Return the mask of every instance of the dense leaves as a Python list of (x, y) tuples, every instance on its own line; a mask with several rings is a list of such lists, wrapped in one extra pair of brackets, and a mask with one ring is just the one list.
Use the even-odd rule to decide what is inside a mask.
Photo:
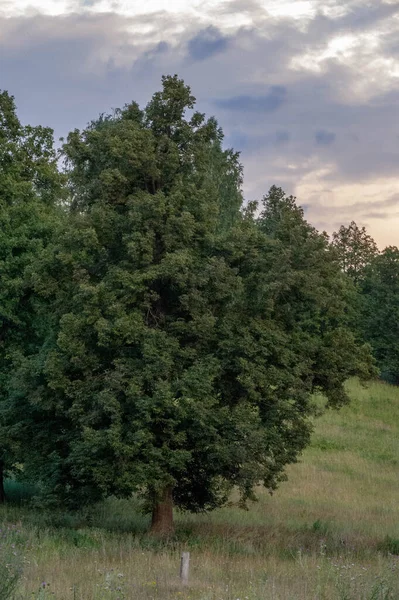
[(347, 227), (343, 225), (340, 227), (339, 231), (334, 233), (332, 237), (332, 244), (336, 251), (343, 271), (357, 284), (362, 278), (365, 269), (379, 252), (376, 244), (372, 237), (368, 234), (365, 227), (359, 227), (353, 220)]
[[(0, 327), (0, 476), (4, 467), (10, 468), (18, 455), (20, 441), (14, 430), (20, 423), (13, 415), (11, 422), (8, 413), (9, 406), (7, 401), (13, 369), (22, 356), (34, 353), (41, 344), (41, 333), (45, 325), (38, 317), (37, 298), (33, 295), (32, 269), (38, 256), (51, 239), (56, 227), (55, 201), (62, 199), (62, 178), (58, 173), (51, 129), (40, 127), (22, 126), (16, 115), (14, 100), (7, 92), (0, 92), (0, 99)], [(0, 484), (0, 501), (3, 496)]]
[(35, 439), (35, 447), (25, 457), (25, 468), (36, 475), (48, 497), (76, 506), (112, 494), (124, 496), (141, 492), (158, 515), (168, 498), (180, 507), (195, 511), (211, 509), (225, 503), (232, 485), (238, 487), (243, 501), (254, 497), (254, 487), (262, 482), (271, 491), (283, 477), (285, 464), (293, 462), (309, 440), (312, 391), (322, 389), (332, 407), (348, 402), (343, 385), (349, 375), (371, 376), (373, 369), (368, 347), (357, 343), (350, 329), (347, 315), (350, 287), (327, 237), (309, 226), (295, 200), (273, 186), (260, 207), (253, 203), (244, 209), (241, 190), (242, 172), (237, 152), (223, 149), (223, 135), (215, 120), (195, 111), (195, 100), (187, 86), (175, 76), (163, 78), (163, 86), (143, 111), (134, 103), (92, 122), (85, 131), (72, 131), (63, 149), (69, 182), (70, 210), (52, 244), (43, 243), (29, 272), (39, 307), (31, 323), (39, 341), (15, 363), (7, 400), (8, 414), (13, 416), (20, 441), (28, 434)]
[[(294, 197), (286, 197), (282, 190), (273, 186), (264, 200), (264, 209), (258, 222), (265, 233), (277, 243), (276, 271), (270, 274), (275, 286), (281, 290), (275, 301), (273, 320), (289, 332), (291, 337), (287, 345), (298, 352), (296, 363), (304, 369), (302, 379), (309, 382), (312, 390), (319, 385), (326, 395), (331, 406), (340, 406), (348, 401), (343, 385), (347, 378), (356, 373), (365, 378), (374, 371), (370, 361), (369, 348), (356, 340), (356, 333), (353, 329), (351, 311), (353, 300), (353, 289), (351, 283), (342, 273), (335, 250), (329, 244), (328, 235), (320, 233), (305, 221), (302, 209), (296, 205)], [(305, 368), (300, 359), (309, 362)]]
[(361, 329), (363, 336), (371, 345), (383, 378), (393, 383), (399, 384), (399, 252), (398, 248), (390, 246), (376, 256), (371, 264), (366, 270), (360, 289), (361, 295)]
[(379, 252), (376, 244), (364, 227), (360, 228), (354, 221), (348, 227), (342, 226), (337, 233), (333, 234), (332, 245), (337, 254), (342, 269), (354, 283), (356, 292), (352, 296), (350, 316), (351, 327), (356, 332), (358, 337), (371, 345), (374, 356), (382, 378), (392, 383), (399, 383), (399, 347), (398, 342), (399, 314), (398, 310), (399, 304), (399, 256), (397, 248), (390, 246)]

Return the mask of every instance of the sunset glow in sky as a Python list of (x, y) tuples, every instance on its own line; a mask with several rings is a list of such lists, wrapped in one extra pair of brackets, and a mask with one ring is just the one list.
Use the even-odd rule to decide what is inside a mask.
[(367, 228), (381, 246), (399, 242), (399, 1), (387, 0), (183, 0), (0, 0), (0, 87), (14, 94), (22, 121), (53, 126), (57, 138), (75, 127), (82, 127), (100, 113), (134, 100), (144, 105), (160, 86), (161, 74), (177, 73), (190, 85), (200, 110), (216, 117), (226, 133), (226, 143), (241, 151), (245, 180), (244, 191), (247, 199), (260, 198), (273, 183), (296, 195), (311, 223), (330, 232), (353, 219)]

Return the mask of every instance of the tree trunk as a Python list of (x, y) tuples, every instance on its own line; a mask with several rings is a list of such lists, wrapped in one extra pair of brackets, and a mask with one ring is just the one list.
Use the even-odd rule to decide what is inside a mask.
[(4, 465), (2, 460), (0, 460), (0, 504), (3, 504), (5, 501), (4, 481)]
[(155, 535), (162, 536), (166, 536), (170, 535), (174, 532), (173, 509), (172, 486), (167, 486), (159, 498), (154, 502), (152, 514), (152, 520), (150, 532)]

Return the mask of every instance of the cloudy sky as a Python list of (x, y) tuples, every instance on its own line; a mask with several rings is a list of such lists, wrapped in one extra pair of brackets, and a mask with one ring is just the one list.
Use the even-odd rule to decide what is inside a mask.
[(177, 73), (191, 86), (199, 110), (216, 116), (225, 131), (227, 144), (242, 152), (246, 199), (260, 198), (273, 183), (296, 195), (313, 225), (330, 232), (353, 219), (365, 226), (381, 246), (399, 243), (399, 0), (0, 0), (0, 87), (14, 94), (22, 121), (53, 126), (57, 138), (86, 123), (100, 113), (134, 100), (143, 105), (160, 86), (161, 74)]

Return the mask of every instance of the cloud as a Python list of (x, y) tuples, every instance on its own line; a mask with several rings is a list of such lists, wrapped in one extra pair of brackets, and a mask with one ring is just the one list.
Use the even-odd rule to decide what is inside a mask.
[[(378, 215), (378, 218), (385, 218), (389, 215), (396, 213), (399, 208), (399, 194), (393, 194), (388, 197), (376, 200), (370, 198), (359, 201), (342, 203), (339, 207), (340, 216), (344, 219), (349, 219), (352, 214), (360, 215), (363, 217), (367, 217), (371, 214)], [(329, 206), (327, 205), (323, 207), (323, 212), (325, 216), (334, 214), (338, 208), (335, 206)], [(311, 205), (306, 205), (308, 210)]]
[(275, 143), (279, 145), (281, 144), (285, 144), (289, 141), (291, 137), (288, 131), (282, 130), (278, 131), (276, 131), (275, 136)]
[(219, 29), (213, 26), (210, 26), (200, 31), (192, 38), (188, 41), (188, 50), (190, 58), (195, 61), (207, 59), (225, 50), (228, 44), (228, 37), (223, 35)]
[(285, 100), (287, 95), (287, 89), (283, 86), (272, 86), (267, 94), (259, 96), (243, 95), (235, 96), (228, 98), (215, 100), (215, 105), (223, 109), (231, 111), (256, 112), (269, 112), (274, 111), (281, 107)]
[(395, 213), (389, 212), (379, 212), (376, 211), (372, 212), (364, 213), (363, 218), (368, 219), (373, 219), (373, 220), (377, 219), (386, 220), (386, 219), (399, 216), (399, 211), (393, 212)]
[[(123, 105), (133, 99), (145, 104), (153, 92), (159, 87), (162, 73), (170, 69), (162, 63), (170, 49), (169, 44), (153, 35), (154, 20), (141, 17), (130, 19), (112, 14), (83, 15), (73, 14), (59, 17), (36, 15), (30, 18), (25, 17), (5, 19), (0, 19), (0, 87), (14, 93), (22, 120), (53, 126), (57, 136), (66, 134), (75, 127), (82, 127), (101, 112)], [(170, 38), (174, 36), (176, 24), (175, 19), (158, 15), (159, 32)]]
[[(177, 73), (189, 84), (198, 100), (198, 110), (215, 115), (226, 133), (226, 143), (241, 151), (245, 170), (245, 194), (248, 199), (259, 198), (273, 184), (281, 185), (287, 192), (297, 194), (299, 202), (307, 205), (307, 215), (316, 225), (330, 230), (341, 217), (369, 222), (382, 239), (394, 243), (399, 224), (396, 207), (383, 204), (399, 190), (399, 91), (399, 23), (397, 2), (350, 0), (309, 0), (291, 5), (288, 0), (205, 0), (202, 8), (197, 0), (183, 16), (174, 10), (160, 10), (161, 2), (151, 0), (140, 7), (140, 14), (130, 14), (135, 3), (119, 0), (97, 0), (91, 7), (79, 0), (63, 0), (63, 14), (53, 15), (33, 12), (36, 0), (12, 0), (3, 6), (12, 8), (17, 2), (19, 16), (0, 17), (0, 88), (7, 89), (15, 95), (21, 118), (25, 121), (53, 126), (57, 137), (76, 127), (82, 127), (100, 113), (134, 100), (145, 106), (153, 92), (159, 89), (162, 74)], [(49, 14), (56, 2), (40, 0)], [(294, 13), (300, 3), (304, 11)]]
[(315, 134), (315, 140), (317, 145), (322, 146), (328, 146), (330, 145), (335, 141), (336, 137), (335, 133), (324, 130), (318, 130)]

